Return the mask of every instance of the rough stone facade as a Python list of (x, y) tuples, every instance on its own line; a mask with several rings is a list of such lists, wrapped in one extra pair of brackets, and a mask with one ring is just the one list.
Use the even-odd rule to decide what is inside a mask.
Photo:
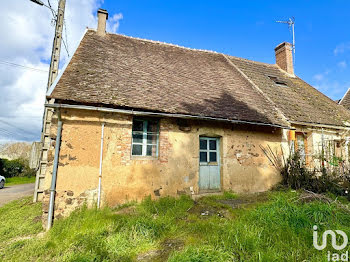
[[(237, 125), (206, 121), (188, 121), (185, 129), (176, 119), (160, 118), (159, 143), (159, 156), (155, 158), (131, 156), (132, 128), (132, 116), (113, 113), (105, 113), (82, 110), (65, 109), (61, 111), (63, 126), (56, 186), (55, 217), (68, 215), (72, 210), (86, 202), (90, 207), (96, 201), (97, 197), (99, 166), (101, 126), (105, 122), (102, 173), (102, 205), (115, 206), (133, 200), (140, 200), (149, 195), (154, 199), (163, 196), (176, 196), (180, 194), (199, 194), (199, 136), (220, 137), (221, 181), (221, 190), (231, 190), (237, 192), (255, 192), (267, 190), (279, 181), (279, 175), (261, 150), (260, 145), (265, 146), (269, 145), (275, 150), (281, 150), (282, 134), (280, 129), (247, 125)], [(44, 206), (43, 210), (46, 215), (48, 205), (54, 155), (55, 143), (50, 147), (48, 169), (45, 181), (46, 190), (43, 198)], [(51, 130), (51, 137), (55, 138), (57, 121), (55, 118)]]

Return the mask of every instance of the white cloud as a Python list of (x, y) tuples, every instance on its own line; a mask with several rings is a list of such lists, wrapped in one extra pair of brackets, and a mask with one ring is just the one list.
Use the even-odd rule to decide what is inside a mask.
[(325, 77), (330, 74), (331, 70), (327, 70), (321, 73), (315, 74), (313, 77), (314, 80), (320, 82), (318, 81), (323, 81), (327, 78)]
[(327, 94), (327, 96), (334, 100), (342, 98), (350, 86), (350, 84), (349, 82), (345, 83), (338, 83), (340, 82), (334, 80), (324, 79), (324, 81), (317, 83), (314, 85), (313, 86), (321, 92), (325, 94)]
[(317, 81), (322, 81), (324, 79), (324, 75), (320, 73), (321, 74), (317, 74), (313, 76), (313, 79)]
[(338, 45), (336, 47), (333, 51), (334, 55), (342, 54), (343, 53), (347, 51), (348, 50), (350, 50), (350, 42), (343, 42), (345, 43), (341, 43)]
[(346, 61), (342, 61), (338, 63), (337, 62), (337, 66), (342, 69), (344, 69), (348, 66), (347, 65)]
[(116, 33), (119, 27), (119, 21), (124, 18), (123, 17), (122, 13), (119, 13), (114, 15), (107, 20), (107, 31), (111, 33)]
[[(48, 62), (50, 58), (54, 31), (54, 27), (51, 25), (52, 15), (49, 9), (39, 6), (28, 0), (14, 0), (3, 2), (0, 11), (0, 33), (2, 37), (0, 43), (0, 60), (40, 69), (45, 70), (49, 68)], [(13, 140), (24, 140), (28, 141), (40, 139), (40, 134), (44, 99), (47, 81), (47, 73), (38, 72), (10, 66), (0, 63), (0, 141)], [(86, 27), (95, 28), (97, 23), (96, 12), (98, 8), (102, 4), (103, 0), (87, 0), (81, 1), (67, 0), (65, 15), (69, 53), (72, 55)], [(115, 33), (118, 29), (122, 14), (114, 14), (108, 21), (107, 30)], [(60, 69), (68, 59), (67, 54), (62, 43), (61, 62)], [(54, 9), (57, 8), (57, 1), (51, 0)]]

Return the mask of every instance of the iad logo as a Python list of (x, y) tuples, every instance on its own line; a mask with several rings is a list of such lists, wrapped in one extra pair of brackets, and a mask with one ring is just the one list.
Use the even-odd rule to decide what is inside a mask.
[[(320, 246), (318, 243), (318, 234), (317, 230), (318, 228), (315, 224), (313, 228), (314, 229), (313, 234), (313, 243), (314, 247), (318, 250), (322, 250), (326, 248), (328, 235), (330, 235), (333, 249), (338, 250), (343, 250), (346, 246), (347, 248), (348, 240), (348, 236), (343, 231), (339, 230), (335, 230), (335, 232), (332, 230), (327, 230), (323, 233), (322, 238), (322, 242)], [(349, 261), (348, 256), (348, 251), (345, 253), (340, 254), (336, 253), (332, 254), (329, 250), (328, 253), (328, 261)], [(336, 233), (342, 237), (344, 242), (340, 245), (337, 244), (337, 237)]]

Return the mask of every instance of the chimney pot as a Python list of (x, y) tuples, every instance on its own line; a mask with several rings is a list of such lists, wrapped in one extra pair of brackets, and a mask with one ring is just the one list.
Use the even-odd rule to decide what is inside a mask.
[(293, 49), (292, 44), (291, 44), (287, 42), (280, 43), (275, 49), (276, 64), (283, 70), (292, 75), (294, 75), (293, 58), (293, 53), (292, 55)]
[(97, 12), (98, 19), (97, 32), (98, 35), (103, 36), (106, 34), (106, 20), (108, 20), (108, 14), (107, 10), (99, 8)]

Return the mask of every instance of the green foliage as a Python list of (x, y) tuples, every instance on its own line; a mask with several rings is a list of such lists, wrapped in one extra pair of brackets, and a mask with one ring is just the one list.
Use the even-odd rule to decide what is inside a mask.
[(34, 183), (35, 181), (35, 176), (31, 176), (29, 177), (17, 177), (7, 178), (6, 181), (6, 186), (11, 186), (15, 185), (22, 184)]
[(298, 151), (297, 151), (289, 157), (286, 161), (285, 165), (281, 168), (282, 181), (282, 185), (295, 190), (304, 189), (317, 193), (326, 193), (328, 192), (336, 195), (337, 196), (347, 196), (348, 187), (349, 183), (349, 178), (350, 177), (335, 173), (328, 169), (324, 168), (319, 172), (315, 170), (310, 170), (305, 164), (300, 155)]
[(0, 243), (3, 243), (17, 237), (21, 237), (38, 233), (42, 230), (41, 221), (41, 203), (33, 203), (32, 197), (28, 197), (20, 200), (13, 201), (7, 204), (0, 208)]
[(193, 206), (193, 201), (187, 196), (182, 196), (178, 199), (177, 199), (170, 197), (165, 197), (161, 198), (157, 201), (152, 201), (150, 197), (146, 198), (141, 204), (139, 207), (139, 211), (140, 211), (146, 214), (158, 215), (174, 217), (182, 217), (186, 215), (187, 210)]
[(173, 253), (173, 255), (169, 258), (168, 262), (209, 262), (213, 261), (217, 262), (226, 261), (234, 261), (234, 255), (229, 252), (225, 252), (225, 250), (223, 250), (217, 249), (212, 246), (208, 245), (205, 245), (197, 247), (195, 246), (191, 246), (187, 247), (184, 251), (177, 253)]
[(1, 175), (7, 178), (18, 177), (28, 177), (35, 176), (35, 170), (34, 170), (30, 168), (29, 167), (28, 161), (24, 159), (16, 159), (12, 160), (2, 159), (0, 157), (0, 175)]
[[(215, 204), (215, 197), (208, 197), (202, 200), (199, 212), (193, 212), (198, 204), (187, 197), (176, 199), (168, 197), (153, 201), (148, 197), (142, 203), (125, 205), (124, 209), (113, 210), (108, 208), (99, 210), (95, 208), (89, 209), (85, 207), (75, 211), (67, 218), (57, 220), (51, 230), (42, 239), (36, 238), (26, 240), (8, 241), (16, 237), (39, 233), (38, 225), (32, 218), (42, 213), (34, 203), (16, 201), (0, 209), (0, 218), (6, 225), (13, 220), (11, 229), (0, 231), (0, 261), (146, 261), (178, 261), (182, 262), (225, 261), (326, 261), (327, 250), (317, 251), (312, 244), (312, 226), (317, 225), (321, 230), (332, 229), (339, 229), (350, 235), (350, 214), (335, 205), (318, 201), (303, 203), (298, 200), (300, 196), (298, 192), (286, 191), (270, 192), (256, 203), (233, 210), (229, 206)], [(215, 214), (204, 216), (200, 214), (207, 209), (218, 210), (219, 207), (233, 214), (227, 217), (220, 217)], [(218, 202), (223, 199), (240, 199), (245, 197), (229, 194), (223, 196), (216, 196)], [(19, 228), (14, 228), (14, 224), (20, 224)], [(23, 228), (20, 223), (27, 223)]]

